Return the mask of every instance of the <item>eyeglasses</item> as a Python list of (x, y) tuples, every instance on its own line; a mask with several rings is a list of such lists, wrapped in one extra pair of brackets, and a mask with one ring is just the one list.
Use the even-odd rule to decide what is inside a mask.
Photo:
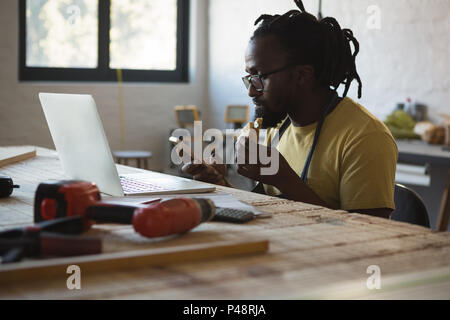
[(280, 72), (294, 65), (295, 64), (289, 64), (285, 66), (267, 73), (255, 75), (249, 75), (242, 77), (242, 79), (247, 90), (249, 89), (250, 85), (254, 87), (254, 89), (258, 92), (263, 92), (264, 88), (263, 81), (266, 78), (270, 75)]

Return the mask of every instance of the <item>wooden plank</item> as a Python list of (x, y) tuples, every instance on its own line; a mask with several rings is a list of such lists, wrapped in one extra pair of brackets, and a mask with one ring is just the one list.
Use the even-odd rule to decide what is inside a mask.
[(235, 255), (244, 255), (267, 252), (269, 245), (268, 240), (253, 240), (247, 241), (241, 240), (239, 241), (227, 241), (215, 243), (208, 243), (168, 248), (160, 248), (144, 250), (125, 251), (107, 254), (66, 258), (53, 259), (46, 261), (39, 261), (19, 263), (8, 265), (2, 265), (0, 268), (0, 283), (40, 280), (51, 277), (67, 277), (66, 270), (69, 265), (78, 265), (84, 274), (90, 274), (94, 272), (134, 268), (148, 266), (161, 266), (174, 263), (187, 262), (224, 257)]
[(0, 167), (12, 164), (32, 158), (36, 156), (36, 148), (29, 146), (22, 146), (18, 147), (0, 147)]

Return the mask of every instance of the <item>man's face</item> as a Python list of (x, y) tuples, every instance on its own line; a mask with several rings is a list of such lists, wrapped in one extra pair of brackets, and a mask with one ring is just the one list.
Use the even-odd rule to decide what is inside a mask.
[[(263, 127), (272, 127), (285, 118), (289, 109), (292, 100), (294, 87), (290, 70), (288, 69), (272, 74), (262, 79), (264, 90), (259, 93), (253, 86), (249, 86), (248, 93), (255, 105), (255, 117), (263, 117)], [(246, 72), (250, 75), (264, 74), (282, 68), (288, 64), (288, 56), (274, 36), (268, 35), (269, 36), (258, 37), (250, 41), (248, 45), (245, 58), (246, 66)]]

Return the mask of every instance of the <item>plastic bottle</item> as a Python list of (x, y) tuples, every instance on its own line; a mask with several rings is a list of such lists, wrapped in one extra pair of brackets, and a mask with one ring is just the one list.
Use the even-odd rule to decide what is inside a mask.
[(413, 115), (414, 110), (411, 98), (409, 97), (406, 99), (405, 112), (409, 115), (414, 119), (414, 113)]

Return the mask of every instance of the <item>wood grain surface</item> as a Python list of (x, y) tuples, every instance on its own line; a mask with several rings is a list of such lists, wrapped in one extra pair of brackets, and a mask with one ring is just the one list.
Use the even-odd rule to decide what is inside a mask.
[[(213, 222), (203, 224), (185, 236), (170, 240), (189, 246), (205, 239), (229, 241), (236, 239), (269, 239), (270, 246), (267, 254), (246, 255), (188, 262), (179, 261), (170, 265), (158, 266), (133, 267), (105, 272), (82, 271), (82, 290), (68, 290), (66, 284), (67, 274), (58, 274), (51, 278), (12, 282), (0, 285), (0, 298), (79, 299), (296, 299), (300, 298), (403, 299), (450, 299), (450, 237), (448, 232), (434, 232), (419, 226), (301, 203), (224, 187), (218, 187), (216, 193), (229, 193), (263, 212), (272, 213), (272, 218), (258, 219), (242, 225)], [(32, 223), (32, 211), (34, 192), (39, 182), (63, 177), (60, 164), (54, 152), (39, 147), (36, 158), (0, 168), (0, 174), (10, 175), (21, 188), (14, 191), (12, 197), (0, 200), (0, 229)], [(368, 266), (376, 265), (380, 269), (381, 289), (368, 289), (367, 282), (369, 277)], [(123, 232), (131, 236), (128, 226), (108, 226), (121, 229), (113, 232)], [(120, 172), (134, 172), (139, 169), (117, 166)], [(98, 232), (111, 232), (104, 225)], [(165, 246), (170, 242), (153, 245)], [(110, 244), (114, 243), (113, 235)]]

